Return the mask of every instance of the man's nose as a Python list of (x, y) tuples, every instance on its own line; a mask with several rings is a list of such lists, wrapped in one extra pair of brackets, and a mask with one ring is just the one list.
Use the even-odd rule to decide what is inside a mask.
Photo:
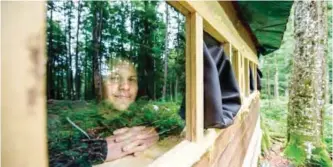
[(128, 81), (126, 80), (124, 81), (122, 81), (120, 85), (120, 89), (123, 90), (129, 90), (130, 86)]

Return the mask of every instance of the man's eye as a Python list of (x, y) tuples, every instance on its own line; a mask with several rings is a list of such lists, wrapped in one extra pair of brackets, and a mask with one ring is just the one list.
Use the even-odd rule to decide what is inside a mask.
[(118, 76), (112, 76), (114, 77), (110, 77), (110, 80), (114, 82), (115, 82), (119, 81), (120, 77)]
[(135, 78), (129, 78), (129, 81), (132, 82), (136, 82), (138, 80)]

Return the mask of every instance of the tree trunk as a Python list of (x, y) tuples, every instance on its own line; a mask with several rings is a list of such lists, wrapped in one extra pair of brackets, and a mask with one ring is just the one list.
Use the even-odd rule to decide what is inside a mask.
[(50, 34), (48, 37), (48, 48), (47, 53), (48, 57), (47, 62), (47, 99), (51, 99), (54, 98), (54, 91), (53, 66), (54, 63), (53, 62), (54, 57), (53, 54), (53, 17), (54, 3), (51, 1), (47, 2), (50, 4), (50, 29), (49, 27)]
[(69, 1), (69, 8), (70, 8), (67, 14), (68, 16), (68, 30), (67, 28), (68, 34), (68, 56), (67, 69), (68, 71), (67, 76), (67, 87), (68, 99), (72, 99), (72, 86), (73, 82), (72, 67), (72, 63), (71, 46), (71, 24), (72, 6), (72, 1)]
[(93, 61), (92, 59), (93, 65), (93, 74), (94, 78), (93, 85), (93, 91), (97, 101), (103, 100), (102, 99), (102, 87), (100, 71), (99, 56), (100, 43), (101, 27), (101, 22), (102, 20), (100, 18), (101, 13), (96, 9), (94, 9), (93, 28), (93, 49), (94, 47), (93, 56)]
[[(327, 28), (325, 28), (327, 23), (326, 8), (326, 2), (322, 1), (295, 1), (295, 6), (294, 21), (295, 27), (294, 31), (296, 43), (293, 60), (293, 69), (291, 78), (288, 108), (288, 143), (285, 152), (288, 157), (292, 159), (298, 159), (294, 162), (297, 165), (301, 165), (313, 163), (320, 163), (321, 166), (332, 166), (331, 161), (321, 139), (322, 139), (322, 133), (323, 123), (322, 114), (324, 109), (325, 75), (325, 67), (323, 63), (325, 62), (325, 53), (327, 48), (326, 44), (327, 40)], [(319, 160), (313, 159), (315, 153), (321, 159)]]
[(269, 78), (269, 70), (267, 70), (266, 80), (267, 84), (267, 91), (268, 99), (270, 99), (271, 95), (270, 87)]
[(275, 63), (275, 68), (274, 83), (274, 97), (275, 99), (279, 99), (279, 87), (278, 74), (277, 59), (277, 55), (274, 55)]
[(79, 50), (79, 35), (80, 21), (81, 3), (82, 2), (78, 1), (79, 4), (78, 5), (77, 16), (78, 14), (77, 25), (76, 41), (76, 45), (75, 62), (75, 70), (76, 68), (75, 75), (75, 98), (76, 100), (80, 99), (80, 94), (81, 86), (80, 79), (81, 81), (80, 75), (81, 77), (81, 72), (79, 66), (79, 54), (78, 56)]
[(175, 102), (179, 101), (178, 100), (178, 78), (176, 75), (175, 85), (175, 89), (174, 92), (175, 90), (174, 94), (175, 98)]
[(169, 42), (168, 39), (169, 34), (168, 30), (169, 20), (169, 16), (168, 5), (169, 4), (165, 3), (166, 11), (166, 17), (165, 15), (166, 23), (165, 39), (164, 46), (165, 47), (164, 54), (164, 80), (162, 96), (163, 100), (165, 100), (167, 84), (168, 67), (168, 56), (169, 52), (168, 43)]

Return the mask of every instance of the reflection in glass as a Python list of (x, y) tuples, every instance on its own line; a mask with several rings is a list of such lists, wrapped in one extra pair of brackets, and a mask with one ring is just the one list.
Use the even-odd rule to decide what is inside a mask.
[(184, 138), (179, 135), (186, 125), (178, 113), (185, 90), (185, 35), (184, 26), (185, 18), (164, 2), (154, 1), (56, 1), (47, 1), (47, 50), (48, 60), (47, 64), (48, 136), (49, 162), (50, 166), (88, 166), (105, 162), (119, 160), (127, 156), (135, 156), (142, 152), (148, 153), (150, 148), (154, 147), (155, 152), (150, 155), (151, 160), (155, 159)]

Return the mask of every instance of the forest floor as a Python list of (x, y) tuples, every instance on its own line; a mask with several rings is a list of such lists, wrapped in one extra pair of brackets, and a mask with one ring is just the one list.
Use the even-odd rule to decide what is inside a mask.
[[(260, 157), (258, 166), (263, 167), (291, 167), (295, 166), (283, 154), (286, 143), (287, 125), (287, 110), (288, 98), (283, 97), (278, 100), (273, 100), (261, 99), (261, 117), (262, 123), (261, 127), (263, 132), (262, 147), (262, 154)], [(332, 158), (332, 111), (333, 105), (330, 104), (325, 107), (326, 108), (325, 117), (324, 134), (325, 142), (328, 151)], [(267, 136), (264, 134), (268, 134)]]
[(279, 143), (274, 143), (271, 147), (269, 151), (265, 153), (265, 155), (260, 157), (261, 167), (288, 167), (293, 165), (288, 161), (288, 159), (283, 156), (283, 143), (281, 143), (277, 142)]

